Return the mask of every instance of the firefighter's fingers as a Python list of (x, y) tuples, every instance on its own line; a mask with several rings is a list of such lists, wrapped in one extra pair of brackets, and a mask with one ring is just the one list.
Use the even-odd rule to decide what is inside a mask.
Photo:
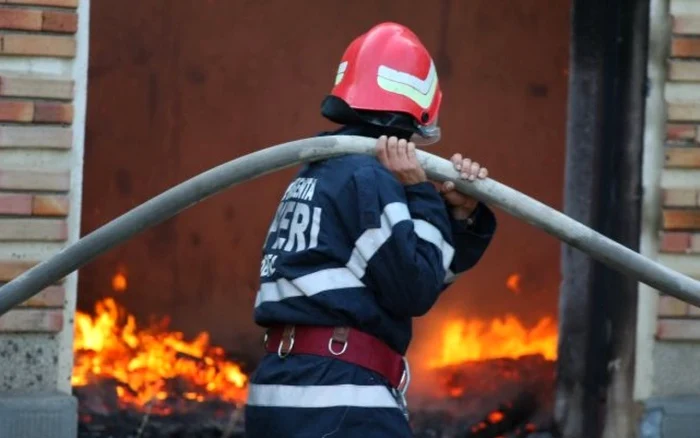
[(455, 185), (454, 182), (450, 181), (447, 181), (443, 183), (440, 189), (440, 192), (444, 194), (454, 190), (455, 189)]
[(484, 179), (488, 177), (488, 169), (485, 167), (481, 167), (479, 170), (478, 174), (478, 178), (480, 179)]
[(387, 144), (387, 151), (388, 159), (392, 162), (393, 162), (397, 159), (398, 155), (398, 150), (397, 152), (398, 144), (398, 138), (394, 136), (390, 137), (389, 138)]
[(409, 160), (416, 163), (418, 162), (417, 158), (416, 149), (415, 143), (411, 142), (408, 142), (407, 147), (407, 155)]
[(411, 167), (411, 164), (407, 154), (407, 141), (404, 139), (399, 139), (397, 147), (397, 157), (400, 161), (402, 166), (403, 166), (407, 169)]
[(454, 207), (460, 206), (464, 206), (469, 203), (470, 199), (469, 197), (455, 190), (455, 186), (453, 182), (448, 181), (443, 184), (441, 191), (441, 195), (447, 202), (447, 203)]
[(377, 157), (382, 164), (386, 165), (388, 161), (387, 148), (387, 136), (381, 136), (377, 139), (376, 146)]
[(480, 170), (480, 164), (477, 162), (472, 162), (468, 173), (469, 174), (468, 179), (472, 181), (474, 181), (476, 178)]
[(461, 163), (461, 167), (460, 171), (461, 171), (460, 177), (463, 179), (468, 179), (470, 174), (470, 169), (472, 164), (472, 160), (469, 158), (463, 158)]
[(451, 158), (451, 162), (453, 163), (454, 167), (459, 172), (462, 168), (462, 161), (463, 159), (461, 154), (459, 153), (455, 153)]

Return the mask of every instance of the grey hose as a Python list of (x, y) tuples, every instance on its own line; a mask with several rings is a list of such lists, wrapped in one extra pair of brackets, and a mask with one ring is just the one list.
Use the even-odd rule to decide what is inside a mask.
[[(375, 139), (352, 136), (331, 136), (304, 139), (275, 146), (241, 157), (216, 167), (182, 183), (138, 206), (77, 241), (49, 259), (35, 266), (0, 288), (0, 315), (35, 295), (43, 289), (83, 266), (99, 255), (146, 229), (170, 218), (189, 207), (231, 186), (286, 168), (305, 162), (315, 161), (346, 154), (374, 154)], [(450, 161), (419, 150), (419, 160), (430, 178), (437, 181), (454, 180), (457, 189), (490, 205), (495, 206), (543, 230), (598, 260), (659, 290), (696, 306), (700, 306), (700, 282), (661, 265), (613, 241), (559, 212), (511, 188), (490, 179), (471, 182), (460, 180)]]

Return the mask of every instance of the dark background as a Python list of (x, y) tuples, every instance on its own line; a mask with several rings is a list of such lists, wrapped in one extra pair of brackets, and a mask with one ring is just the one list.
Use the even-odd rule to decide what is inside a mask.
[[(392, 20), (413, 28), (434, 56), (445, 97), (440, 117), (444, 139), (429, 151), (445, 157), (458, 150), (488, 167), (493, 177), (560, 210), (562, 203), (569, 33), (569, 2), (546, 0), (401, 1), (306, 2), (223, 0), (133, 0), (94, 2), (91, 7), (91, 38), (82, 225), (83, 235), (176, 184), (222, 162), (277, 143), (310, 136), (331, 126), (319, 116), (319, 102), (331, 88), (340, 57), (348, 42), (380, 21)], [(96, 300), (112, 294), (111, 277), (120, 269), (128, 275), (128, 290), (117, 299), (142, 321), (152, 314), (171, 316), (173, 327), (191, 336), (204, 329), (226, 350), (258, 355), (258, 340), (251, 314), (258, 281), (260, 250), (270, 219), (293, 171), (285, 171), (233, 188), (136, 237), (80, 270), (79, 308), (89, 312)], [(556, 316), (561, 245), (553, 238), (498, 211), (499, 232), (482, 262), (447, 292), (430, 315), (418, 322), (414, 354), (428, 348), (427, 341), (445, 315), (491, 318), (514, 312), (528, 324), (545, 315)], [(504, 286), (509, 273), (521, 273), (523, 293), (515, 295)]]

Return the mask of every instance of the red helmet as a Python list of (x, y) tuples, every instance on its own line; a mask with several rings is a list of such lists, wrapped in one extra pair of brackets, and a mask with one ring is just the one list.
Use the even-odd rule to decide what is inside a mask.
[(413, 32), (404, 26), (395, 23), (385, 22), (375, 26), (352, 42), (346, 50), (341, 60), (331, 94), (345, 102), (350, 108), (357, 110), (401, 113), (410, 115), (414, 124), (413, 129), (422, 139), (423, 144), (435, 143), (441, 135), (437, 122), (442, 95), (434, 63), (427, 50)]

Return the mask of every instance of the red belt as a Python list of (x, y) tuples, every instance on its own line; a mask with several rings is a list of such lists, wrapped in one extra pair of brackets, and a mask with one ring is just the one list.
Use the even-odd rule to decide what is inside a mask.
[(288, 325), (270, 327), (266, 335), (265, 347), (268, 352), (278, 354), (282, 359), (290, 354), (306, 354), (332, 358), (351, 363), (375, 372), (385, 377), (394, 388), (399, 388), (408, 384), (408, 370), (402, 356), (390, 348), (383, 342), (372, 336), (357, 330), (345, 327), (298, 326)]

